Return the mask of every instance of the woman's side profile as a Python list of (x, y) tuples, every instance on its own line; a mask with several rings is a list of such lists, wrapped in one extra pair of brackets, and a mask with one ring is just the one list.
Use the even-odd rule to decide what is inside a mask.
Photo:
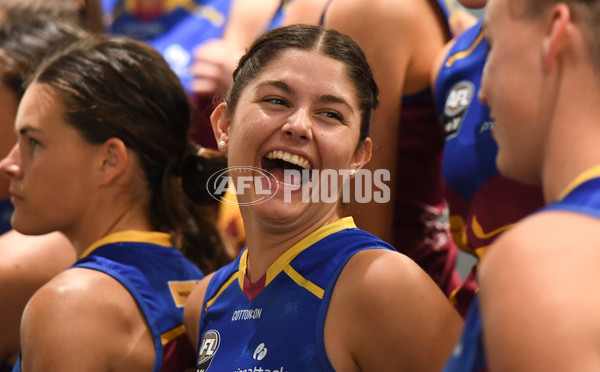
[[(12, 223), (15, 230), (30, 236), (58, 230), (69, 239), (79, 260), (71, 268), (59, 274), (35, 293), (26, 306), (21, 325), (21, 355), (15, 371), (65, 370), (106, 371), (183, 371), (193, 363), (194, 356), (182, 322), (184, 301), (199, 279), (219, 266), (221, 247), (216, 230), (193, 201), (204, 204), (208, 197), (201, 186), (188, 187), (196, 180), (206, 180), (204, 172), (214, 171), (197, 156), (198, 149), (187, 138), (190, 122), (190, 104), (180, 81), (159, 53), (145, 44), (133, 40), (93, 37), (77, 42), (46, 60), (30, 79), (18, 109), (15, 124), (18, 142), (0, 163), (0, 171), (10, 179), (11, 199), (15, 206)], [(184, 193), (184, 188), (195, 193)]]

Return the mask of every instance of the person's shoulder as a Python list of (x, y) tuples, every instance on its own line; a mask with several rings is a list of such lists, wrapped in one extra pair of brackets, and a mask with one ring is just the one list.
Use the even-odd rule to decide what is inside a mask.
[[(407, 370), (439, 370), (450, 352), (458, 337), (461, 324), (460, 317), (434, 282), (419, 266), (406, 256), (395, 251), (372, 249), (358, 252), (348, 261), (333, 290), (328, 317), (339, 320), (330, 322), (329, 329), (326, 323), (326, 336), (337, 342), (347, 342), (349, 352), (363, 369), (374, 370), (399, 370), (400, 366)], [(361, 335), (358, 339), (344, 340), (336, 336), (343, 323), (344, 333)], [(377, 357), (363, 348), (365, 342), (381, 352)], [(410, 349), (399, 350), (391, 345), (408, 345), (412, 345)]]
[[(325, 18), (325, 25), (332, 24), (343, 23), (363, 25), (365, 20), (379, 20), (382, 25), (390, 25), (387, 21), (400, 20), (409, 21), (414, 20), (413, 16), (419, 13), (422, 9), (423, 5), (421, 1), (409, 0), (373, 0), (369, 1), (353, 0), (346, 0), (337, 2), (335, 1), (331, 3), (327, 10)], [(364, 32), (369, 33), (369, 28), (364, 27)], [(357, 17), (361, 20), (357, 23)], [(395, 26), (402, 26), (402, 24), (398, 24)]]
[(368, 249), (356, 253), (348, 262), (344, 270), (343, 281), (336, 286), (350, 284), (349, 289), (354, 292), (349, 298), (370, 297), (374, 302), (379, 298), (383, 299), (393, 292), (399, 294), (404, 292), (411, 293), (417, 288), (433, 289), (435, 285), (424, 271), (410, 258), (396, 251), (384, 249)]
[[(99, 271), (82, 268), (73, 268), (60, 273), (37, 291), (27, 306), (27, 311), (37, 313), (38, 309), (47, 316), (67, 319), (73, 315), (83, 318), (90, 318), (94, 317), (124, 319), (137, 312), (137, 307), (133, 298), (126, 288), (115, 279), (108, 275)], [(54, 312), (47, 309), (55, 309), (61, 311)]]
[[(597, 338), (600, 333), (600, 318), (591, 316), (600, 305), (600, 295), (597, 290), (597, 284), (600, 280), (598, 265), (600, 261), (600, 220), (584, 214), (562, 211), (542, 211), (529, 216), (501, 235), (492, 245), (478, 267), (478, 281), (485, 340), (490, 349), (495, 351), (489, 355), (490, 366), (502, 370), (530, 370), (534, 368), (569, 370), (573, 368), (573, 360), (577, 360), (580, 365), (592, 365), (597, 356)], [(579, 341), (572, 347), (564, 347), (566, 339)], [(515, 367), (521, 363), (521, 369)]]
[(492, 245), (483, 258), (479, 268), (479, 278), (483, 282), (510, 280), (520, 281), (542, 273), (549, 273), (557, 270), (576, 271), (587, 266), (596, 266), (595, 262), (600, 262), (600, 252), (597, 248), (600, 243), (600, 219), (585, 214), (558, 210), (537, 212), (516, 223), (513, 227), (501, 235)]
[[(111, 277), (98, 271), (79, 268), (74, 268), (61, 273), (39, 289), (31, 298), (23, 314), (22, 327), (23, 356), (33, 367), (44, 365), (51, 369), (78, 369), (93, 370), (92, 365), (100, 369), (110, 366), (126, 365), (143, 359), (144, 364), (152, 360), (150, 353), (152, 341), (150, 330), (134, 298), (121, 284)], [(43, 348), (45, 353), (38, 353), (39, 348)], [(132, 351), (138, 355), (132, 357)]]

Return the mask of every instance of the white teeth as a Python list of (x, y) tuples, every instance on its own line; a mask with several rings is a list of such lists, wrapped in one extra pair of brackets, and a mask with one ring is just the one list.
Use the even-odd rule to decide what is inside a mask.
[(299, 166), (305, 169), (310, 169), (310, 165), (309, 161), (301, 156), (295, 154), (293, 155), (289, 153), (279, 150), (281, 151), (273, 151), (267, 154), (266, 153), (266, 158), (271, 159), (279, 159)]

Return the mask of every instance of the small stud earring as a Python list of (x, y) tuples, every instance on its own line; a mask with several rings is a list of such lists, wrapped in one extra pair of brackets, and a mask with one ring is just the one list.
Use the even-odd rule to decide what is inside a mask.
[(356, 175), (356, 171), (355, 169), (351, 169), (350, 174), (350, 176), (354, 176)]
[(227, 145), (227, 143), (223, 140), (222, 140), (218, 142), (218, 148), (220, 149), (224, 149)]

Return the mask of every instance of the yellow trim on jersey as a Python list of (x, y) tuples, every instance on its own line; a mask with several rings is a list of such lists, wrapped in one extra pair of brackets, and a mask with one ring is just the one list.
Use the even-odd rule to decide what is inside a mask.
[(110, 234), (102, 238), (94, 243), (85, 250), (79, 258), (83, 258), (90, 254), (95, 249), (103, 245), (121, 242), (134, 242), (149, 243), (167, 247), (171, 247), (173, 244), (170, 234), (159, 232), (152, 232), (132, 230), (128, 230)]
[(292, 266), (289, 265), (284, 268), (284, 272), (295, 282), (300, 286), (303, 287), (312, 293), (320, 299), (323, 299), (324, 294), (324, 290), (312, 282), (308, 280), (295, 270)]
[(186, 332), (185, 325), (181, 325), (173, 329), (162, 334), (161, 335), (161, 342), (163, 346), (165, 345), (174, 339), (178, 337)]
[(267, 271), (266, 276), (265, 286), (269, 284), (285, 267), (289, 265), (294, 258), (303, 251), (324, 238), (339, 231), (356, 227), (352, 217), (346, 217), (324, 226), (318, 229), (301, 240), (290, 248), (271, 265)]
[[(356, 227), (352, 217), (346, 217), (324, 226), (310, 234), (294, 245), (275, 261), (267, 271), (266, 277), (265, 286), (277, 276), (281, 271), (285, 271), (297, 284), (305, 288), (318, 297), (322, 299), (324, 294), (324, 290), (306, 279), (292, 268), (289, 264), (294, 258), (304, 250), (326, 237), (339, 231)], [(243, 291), (244, 277), (246, 276), (248, 251), (247, 249), (242, 252), (240, 257), (239, 270), (231, 275), (214, 296), (206, 302), (205, 311), (210, 307), (230, 284), (236, 279), (241, 290)]]
[(247, 249), (242, 252), (240, 259), (238, 274), (239, 272), (238, 279), (238, 283), (243, 292), (244, 278), (246, 276), (247, 268), (247, 259), (248, 251)]
[(209, 308), (224, 291), (238, 276), (239, 271), (234, 273), (233, 273), (227, 281), (222, 285), (218, 291), (211, 299), (207, 301), (205, 308), (205, 311)]
[(463, 59), (470, 55), (477, 46), (483, 39), (483, 29), (478, 35), (474, 42), (473, 43), (468, 49), (461, 51), (458, 52), (452, 55), (448, 58), (444, 64), (447, 68), (451, 67), (457, 60)]
[[(162, 4), (161, 11), (165, 13), (171, 12), (174, 9), (179, 8), (183, 8), (188, 7), (194, 0), (167, 0)], [(139, 9), (139, 0), (125, 0), (125, 9), (130, 12), (135, 11)]]
[(594, 178), (600, 177), (600, 165), (597, 165), (583, 172), (572, 181), (558, 196), (557, 200), (561, 200), (564, 198), (572, 191), (577, 187), (587, 181)]
[[(294, 258), (304, 250), (326, 237), (332, 234), (342, 230), (356, 227), (352, 217), (346, 217), (326, 225), (318, 229), (295, 244), (277, 259), (267, 270), (266, 274), (265, 287), (281, 272), (287, 267)], [(244, 276), (245, 278), (247, 267), (247, 249), (242, 254), (239, 265), (239, 273), (238, 282), (241, 289), (243, 290)]]
[(487, 239), (499, 234), (512, 226), (514, 224), (510, 224), (502, 226), (488, 233), (485, 232), (480, 224), (477, 219), (475, 215), (474, 214), (472, 221), (472, 230), (475, 236), (480, 239)]

